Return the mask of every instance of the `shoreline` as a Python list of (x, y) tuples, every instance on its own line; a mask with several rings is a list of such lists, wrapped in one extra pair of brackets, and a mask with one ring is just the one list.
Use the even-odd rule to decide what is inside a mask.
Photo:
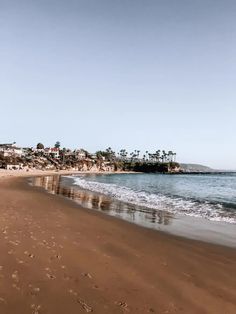
[[(234, 248), (236, 248), (236, 243), (235, 224), (230, 224), (225, 222), (213, 221), (199, 217), (195, 217), (186, 215), (174, 214), (167, 212), (167, 216), (172, 216), (171, 220), (173, 224), (159, 224), (154, 228), (149, 224), (140, 224), (128, 219), (125, 219), (114, 214), (110, 215), (112, 217), (116, 219), (117, 218), (135, 225), (153, 230), (157, 232), (162, 232), (172, 236), (176, 236), (188, 239), (216, 245), (224, 246)], [(0, 179), (15, 178), (30, 178), (35, 179), (38, 177), (46, 177), (48, 176), (53, 177), (70, 176), (82, 174), (85, 175), (92, 175), (135, 174), (140, 174), (139, 172), (125, 171), (116, 171), (118, 172), (109, 171), (105, 172), (101, 171), (82, 171), (60, 170), (61, 171), (53, 170), (54, 171), (36, 170), (27, 171), (19, 170), (4, 170), (0, 169)], [(81, 206), (88, 210), (92, 210), (85, 205), (78, 204), (76, 200), (72, 199), (72, 202), (76, 202), (77, 206)], [(45, 187), (42, 187), (43, 190), (50, 193)], [(94, 194), (98, 194), (88, 190), (87, 192)], [(105, 198), (109, 199), (109, 196), (103, 195)], [(63, 198), (69, 198), (66, 194)], [(117, 202), (117, 199), (112, 201)]]
[(117, 172), (109, 171), (87, 171), (67, 170), (32, 170), (28, 171), (22, 170), (10, 170), (0, 169), (0, 179), (12, 177), (18, 178), (16, 177), (33, 177), (38, 176), (57, 175), (64, 175), (83, 174), (132, 174), (138, 173), (140, 172), (124, 171), (115, 171)]
[(32, 180), (34, 186), (39, 186), (49, 193), (59, 195), (70, 199), (78, 205), (90, 210), (94, 210), (107, 215), (147, 228), (152, 229), (158, 232), (164, 232), (174, 236), (178, 236), (190, 239), (236, 248), (236, 241), (235, 224), (225, 223), (227, 222), (212, 221), (204, 218), (178, 214), (174, 214), (170, 212), (166, 212), (161, 209), (156, 210), (156, 215), (154, 217), (151, 209), (138, 205), (121, 201), (104, 194), (80, 188), (75, 185), (71, 182), (72, 178), (67, 178), (61, 175), (57, 176), (34, 177)]
[(234, 274), (236, 269), (236, 250), (225, 247), (182, 238), (142, 227), (93, 211), (82, 208), (68, 200), (29, 186), (25, 178), (10, 178), (0, 181), (0, 226), (3, 236), (0, 240), (0, 312), (5, 314), (22, 313), (72, 314), (89, 312), (100, 313), (196, 313), (233, 314), (236, 310), (236, 283)]

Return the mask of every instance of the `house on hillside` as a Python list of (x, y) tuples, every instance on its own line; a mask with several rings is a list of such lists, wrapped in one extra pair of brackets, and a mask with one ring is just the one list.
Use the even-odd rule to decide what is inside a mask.
[(69, 156), (74, 156), (73, 152), (69, 149), (65, 149), (67, 150), (63, 150), (63, 151), (64, 156), (71, 157)]
[(60, 152), (59, 148), (54, 147), (52, 148), (45, 148), (44, 150), (44, 154), (50, 156), (52, 156), (54, 158), (59, 158), (59, 154)]
[(14, 142), (13, 144), (0, 144), (0, 154), (4, 157), (22, 157), (23, 153), (23, 152), (22, 148), (16, 146)]
[(77, 149), (79, 150), (75, 150), (75, 157), (80, 160), (82, 160), (86, 158), (86, 152), (82, 149)]
[(95, 160), (97, 160), (97, 155), (95, 154), (91, 154), (89, 155), (90, 159)]

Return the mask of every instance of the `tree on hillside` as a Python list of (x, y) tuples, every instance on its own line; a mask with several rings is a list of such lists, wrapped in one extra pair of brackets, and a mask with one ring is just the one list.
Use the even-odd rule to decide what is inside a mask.
[(109, 148), (105, 150), (107, 151), (101, 151), (101, 150), (96, 152), (96, 155), (98, 159), (101, 159), (103, 157), (107, 160), (111, 161), (115, 159), (115, 152), (109, 147)]
[(107, 156), (107, 152), (103, 151), (99, 150), (101, 151), (98, 151), (95, 153), (98, 159), (102, 159), (100, 158), (104, 157), (106, 158)]
[(115, 152), (110, 148), (112, 147), (108, 147), (106, 150), (107, 155), (107, 159), (110, 161), (115, 160), (116, 156)]
[(125, 149), (121, 149), (119, 153), (120, 158), (124, 160), (127, 158), (128, 153)]
[(37, 149), (44, 149), (44, 145), (42, 143), (38, 143), (37, 145)]
[(61, 145), (59, 141), (57, 141), (54, 146), (56, 148), (60, 148)]

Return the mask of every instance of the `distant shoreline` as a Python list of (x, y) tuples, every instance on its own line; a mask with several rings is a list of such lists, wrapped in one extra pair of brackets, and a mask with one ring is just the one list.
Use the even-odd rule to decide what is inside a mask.
[(38, 176), (57, 175), (64, 175), (83, 174), (134, 174), (139, 172), (125, 171), (115, 171), (117, 172), (109, 171), (83, 171), (63, 170), (32, 170), (28, 171), (24, 170), (10, 170), (0, 169), (0, 179), (12, 177), (33, 177)]
[(177, 175), (185, 174), (194, 175), (198, 175), (198, 174), (202, 175), (217, 174), (223, 174), (236, 173), (236, 171), (202, 171), (204, 172), (198, 171), (182, 171), (184, 172), (174, 173), (168, 173), (166, 174)]

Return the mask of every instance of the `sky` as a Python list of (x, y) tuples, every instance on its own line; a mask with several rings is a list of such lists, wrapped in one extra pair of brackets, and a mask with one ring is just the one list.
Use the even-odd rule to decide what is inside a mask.
[(78, 148), (82, 147), (92, 152), (111, 146), (115, 151), (124, 148), (131, 151), (135, 149), (154, 151), (158, 149), (172, 150), (177, 153), (177, 161), (203, 164), (219, 169), (236, 169), (236, 33), (236, 0), (200, 0), (195, 1), (183, 0), (44, 0), (0, 0), (0, 142), (16, 142), (21, 146), (35, 146), (39, 141), (49, 146), (60, 140), (62, 147)]

